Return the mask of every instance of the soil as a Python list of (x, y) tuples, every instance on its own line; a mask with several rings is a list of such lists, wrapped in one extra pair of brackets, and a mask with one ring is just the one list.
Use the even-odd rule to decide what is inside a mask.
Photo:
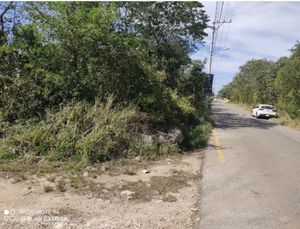
[(169, 157), (151, 164), (151, 166), (127, 174), (111, 175), (103, 173), (89, 177), (91, 173), (85, 173), (83, 178), (78, 179), (76, 185), (68, 178), (56, 177), (52, 175), (41, 177), (32, 176), (17, 180), (9, 174), (0, 174), (0, 228), (28, 228), (32, 229), (39, 228), (123, 228), (193, 228), (197, 220), (198, 202), (200, 196), (199, 189), (201, 177), (201, 169), (203, 156), (203, 152), (194, 152), (185, 155)]

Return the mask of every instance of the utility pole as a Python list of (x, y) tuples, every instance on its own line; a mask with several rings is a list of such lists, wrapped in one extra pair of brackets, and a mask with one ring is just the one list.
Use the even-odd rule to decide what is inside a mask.
[(212, 37), (210, 49), (209, 58), (209, 63), (208, 74), (210, 75), (211, 73), (212, 63), (214, 51), (214, 49), (216, 41), (216, 36), (215, 38), (216, 33), (221, 26), (226, 23), (231, 23), (231, 20), (228, 21), (224, 20), (221, 21), (222, 11), (224, 3), (225, 2), (221, 2), (222, 5), (221, 6), (219, 17), (218, 19), (218, 6), (219, 2), (216, 2), (215, 17), (213, 23), (212, 27), (211, 25), (212, 31)]
[(208, 73), (209, 79), (207, 80), (206, 87), (210, 88), (205, 92), (205, 106), (208, 107), (209, 101), (209, 97), (213, 95), (212, 87), (213, 81), (212, 67), (212, 63), (214, 51), (215, 44), (217, 39), (216, 40), (218, 30), (223, 24), (227, 23), (231, 23), (231, 19), (230, 21), (223, 20), (221, 21), (222, 14), (223, 10), (224, 3), (223, 1), (221, 2), (216, 2), (215, 15), (214, 19), (213, 24), (210, 28), (212, 29), (212, 36), (210, 48), (209, 57)]

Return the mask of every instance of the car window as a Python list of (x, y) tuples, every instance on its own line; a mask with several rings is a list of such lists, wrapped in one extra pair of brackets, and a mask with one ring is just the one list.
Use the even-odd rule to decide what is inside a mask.
[(266, 109), (273, 109), (273, 106), (261, 106), (261, 108)]

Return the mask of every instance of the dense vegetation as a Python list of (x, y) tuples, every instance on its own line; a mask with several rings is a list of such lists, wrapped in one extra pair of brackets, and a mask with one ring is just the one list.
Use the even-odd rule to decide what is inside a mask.
[[(190, 60), (189, 56), (204, 39), (208, 20), (202, 4), (198, 2), (59, 2), (32, 2), (15, 4), (2, 2), (0, 10), (1, 16), (0, 47), (0, 159), (24, 158), (35, 159), (41, 157), (51, 160), (65, 160), (69, 158), (92, 162), (133, 155), (154, 155), (172, 152), (185, 148), (202, 146), (206, 142), (210, 125), (208, 121), (208, 112), (204, 105), (204, 86), (207, 76), (203, 71), (203, 62)], [(154, 134), (159, 131), (167, 132), (174, 127), (180, 128), (184, 135), (184, 140), (179, 146), (169, 142), (154, 141), (150, 144), (144, 144), (140, 139), (141, 134)]]
[(260, 103), (266, 103), (275, 105), (277, 107), (280, 114), (293, 120), (300, 121), (300, 45), (298, 42), (291, 50), (291, 57), (283, 57), (275, 62), (264, 59), (260, 60), (250, 60), (244, 65), (240, 67), (240, 70), (231, 83), (227, 85), (219, 92), (219, 96), (223, 98), (227, 98), (234, 102), (247, 104), (248, 105), (254, 105)]

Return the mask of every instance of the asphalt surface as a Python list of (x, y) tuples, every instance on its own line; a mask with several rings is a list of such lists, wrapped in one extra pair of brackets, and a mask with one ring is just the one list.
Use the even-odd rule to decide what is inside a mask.
[(206, 153), (203, 168), (203, 173), (200, 227), (202, 229), (236, 229), (254, 229), (258, 228), (265, 229), (300, 229), (300, 132), (283, 126), (274, 124), (269, 120), (259, 120), (250, 116), (250, 111), (246, 112), (236, 106), (215, 101), (213, 108), (216, 124), (216, 130), (213, 135)]

